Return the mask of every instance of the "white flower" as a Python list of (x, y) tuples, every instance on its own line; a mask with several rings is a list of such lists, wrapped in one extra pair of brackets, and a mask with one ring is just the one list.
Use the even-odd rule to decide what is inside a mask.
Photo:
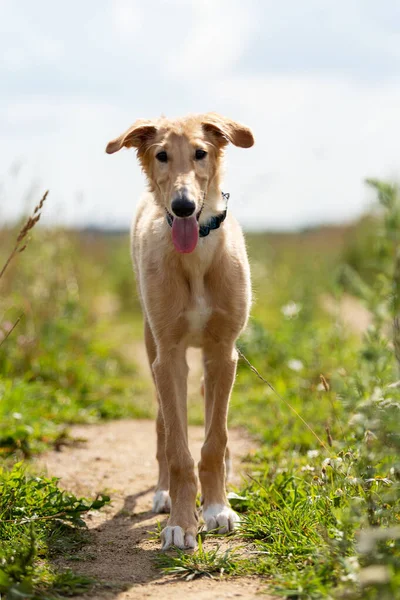
[(352, 485), (356, 486), (362, 483), (362, 480), (359, 478), (352, 476), (351, 477), (350, 475), (346, 477), (347, 484), (348, 483)]
[(301, 466), (301, 471), (304, 472), (313, 472), (315, 469), (315, 467), (313, 467), (307, 464), (308, 465), (306, 465), (302, 467)]
[(364, 415), (361, 413), (355, 413), (350, 419), (349, 421), (349, 425), (352, 426), (359, 424), (364, 424), (366, 420), (365, 415)]
[(298, 359), (290, 359), (287, 364), (290, 369), (297, 372), (301, 371), (304, 367), (303, 363)]
[(343, 461), (342, 457), (337, 457), (333, 458), (329, 457), (322, 462), (322, 467), (324, 470), (328, 466), (332, 467), (333, 469), (337, 468), (336, 469), (340, 467)]
[(381, 388), (377, 386), (376, 386), (373, 391), (373, 392), (371, 396), (371, 400), (374, 402), (378, 402), (383, 400), (383, 392)]
[(281, 311), (285, 318), (289, 319), (296, 318), (301, 310), (302, 307), (301, 304), (290, 301), (289, 303), (281, 307)]
[(389, 486), (393, 484), (393, 481), (388, 478), (382, 477), (376, 476), (378, 477), (366, 479), (365, 481), (366, 483), (370, 483), (374, 482), (379, 483), (381, 482)]
[(364, 440), (367, 444), (371, 444), (373, 442), (377, 439), (377, 437), (371, 430), (367, 430), (364, 435)]
[(307, 457), (311, 459), (314, 458), (316, 458), (319, 454), (319, 450), (308, 450), (307, 453)]
[(22, 418), (22, 414), (18, 412), (14, 412), (12, 415), (14, 419), (19, 420), (23, 419)]

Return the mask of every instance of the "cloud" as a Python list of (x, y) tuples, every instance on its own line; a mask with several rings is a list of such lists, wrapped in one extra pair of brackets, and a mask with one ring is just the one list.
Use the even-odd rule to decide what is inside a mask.
[(298, 75), (325, 74), (348, 76), (358, 79), (380, 80), (399, 72), (400, 64), (400, 6), (394, 1), (386, 2), (384, 8), (371, 0), (360, 0), (331, 2), (284, 0), (278, 4), (269, 0), (263, 3), (263, 9), (258, 11), (256, 16), (257, 30), (243, 56), (239, 68), (248, 72), (268, 74), (284, 73)]
[[(245, 226), (287, 227), (326, 220), (340, 220), (355, 217), (365, 206), (364, 176), (391, 177), (399, 172), (400, 45), (399, 40), (400, 6), (391, 0), (381, 6), (370, 0), (322, 3), (318, 0), (295, 1), (217, 0), (210, 2), (138, 0), (72, 1), (65, 5), (43, 0), (39, 3), (3, 1), (0, 5), (0, 54), (4, 59), (0, 68), (0, 160), (9, 203), (0, 199), (0, 218), (15, 216), (24, 204), (18, 199), (33, 179), (52, 189), (46, 214), (69, 223), (93, 222), (126, 226), (145, 183), (131, 151), (111, 157), (104, 155), (104, 145), (137, 118), (216, 110), (254, 127), (257, 145), (251, 150), (229, 149), (225, 190), (231, 191), (231, 207)], [(11, 164), (20, 156), (24, 162), (18, 185), (7, 173)], [(84, 202), (76, 202), (77, 195), (84, 198)]]
[[(235, 102), (241, 119), (252, 126), (256, 135), (256, 142), (251, 159), (234, 153), (228, 173), (229, 183), (238, 185), (230, 175), (242, 169), (244, 174), (240, 186), (241, 205), (239, 212), (246, 225), (257, 227), (257, 218), (262, 217), (262, 223), (276, 228), (325, 221), (338, 221), (353, 218), (366, 207), (363, 180), (368, 176), (391, 177), (400, 172), (400, 157), (397, 151), (400, 137), (400, 124), (396, 116), (400, 100), (400, 82), (391, 82), (379, 87), (369, 84), (352, 83), (347, 80), (317, 77), (272, 77), (225, 81), (221, 83), (218, 93), (221, 104)], [(250, 90), (239, 95), (237, 90)]]
[(240, 0), (205, 0), (201, 2), (192, 3), (192, 13), (187, 25), (181, 28), (177, 46), (168, 60), (168, 70), (172, 78), (182, 79), (186, 81), (214, 79), (224, 73), (225, 75), (233, 71), (249, 40), (252, 31), (255, 27), (253, 15)]

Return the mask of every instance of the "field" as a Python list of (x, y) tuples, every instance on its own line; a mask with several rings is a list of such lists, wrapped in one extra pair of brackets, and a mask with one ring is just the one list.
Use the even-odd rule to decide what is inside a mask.
[[(294, 234), (248, 234), (255, 300), (250, 323), (238, 346), (265, 382), (241, 359), (231, 404), (230, 426), (247, 429), (256, 449), (245, 458), (251, 473), (230, 501), (241, 514), (241, 527), (224, 550), (222, 537), (201, 534), (199, 550), (194, 553), (155, 553), (154, 568), (166, 576), (259, 577), (266, 592), (277, 596), (303, 599), (333, 597), (346, 598), (389, 599), (400, 597), (400, 529), (399, 516), (400, 446), (400, 397), (396, 353), (400, 357), (400, 333), (391, 326), (400, 309), (400, 194), (397, 186), (371, 181), (377, 195), (377, 210), (354, 226), (321, 228)], [(104, 588), (81, 572), (78, 563), (72, 570), (59, 567), (63, 557), (84, 552), (91, 539), (85, 528), (85, 515), (104, 510), (113, 499), (112, 490), (84, 499), (63, 489), (57, 480), (38, 471), (37, 457), (50, 448), (60, 452), (79, 443), (70, 433), (70, 426), (123, 418), (152, 419), (155, 409), (151, 384), (144, 372), (141, 318), (131, 270), (127, 236), (40, 228), (37, 224), (20, 243), (28, 246), (13, 257), (0, 280), (0, 593), (7, 598), (62, 598)], [(0, 270), (17, 241), (19, 227), (0, 232)], [(202, 422), (201, 401), (194, 395), (189, 410), (192, 425)]]

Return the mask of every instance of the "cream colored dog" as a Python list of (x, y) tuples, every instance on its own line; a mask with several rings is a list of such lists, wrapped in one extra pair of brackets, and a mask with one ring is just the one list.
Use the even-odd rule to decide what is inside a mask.
[(187, 375), (186, 351), (189, 346), (201, 347), (203, 352), (205, 409), (205, 438), (199, 465), (203, 516), (208, 530), (231, 531), (240, 519), (228, 504), (225, 488), (225, 459), (227, 451), (227, 411), (238, 359), (235, 343), (247, 322), (251, 300), (250, 274), (244, 239), (239, 224), (227, 210), (227, 198), (221, 191), (221, 170), (224, 148), (229, 142), (243, 148), (251, 147), (254, 141), (251, 129), (214, 113), (176, 119), (138, 120), (124, 133), (107, 145), (107, 153), (113, 153), (124, 147), (134, 147), (149, 184), (149, 190), (140, 203), (132, 232), (132, 252), (144, 317), (145, 342), (159, 401), (157, 423), (159, 478), (155, 493), (153, 509), (157, 512), (170, 512), (168, 524), (161, 533), (163, 547), (195, 548), (198, 523), (196, 508), (197, 480), (188, 444), (187, 423)]

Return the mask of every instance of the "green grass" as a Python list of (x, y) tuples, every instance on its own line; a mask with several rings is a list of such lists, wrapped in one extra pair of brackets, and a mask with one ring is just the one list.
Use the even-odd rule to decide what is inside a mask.
[[(241, 527), (229, 541), (230, 552), (214, 546), (218, 536), (208, 536), (196, 552), (161, 555), (158, 564), (165, 572), (186, 578), (251, 574), (268, 579), (267, 591), (298, 599), (333, 597), (384, 599), (400, 597), (399, 483), (400, 479), (400, 388), (388, 386), (399, 378), (393, 347), (400, 348), (400, 341), (392, 338), (392, 319), (399, 314), (400, 197), (396, 186), (371, 181), (379, 197), (379, 209), (358, 227), (317, 229), (296, 234), (260, 234), (248, 236), (255, 299), (249, 326), (238, 347), (277, 391), (277, 395), (241, 361), (231, 403), (230, 426), (243, 425), (259, 440), (259, 452), (249, 457), (252, 473), (231, 503), (242, 516)], [(3, 466), (0, 476), (4, 514), (0, 538), (12, 560), (0, 561), (0, 590), (12, 598), (25, 588), (38, 597), (67, 596), (92, 585), (71, 572), (59, 573), (50, 566), (53, 555), (71, 556), (86, 540), (79, 514), (89, 510), (91, 501), (80, 501), (60, 490), (56, 481), (40, 479), (44, 487), (40, 489), (28, 458), (48, 447), (71, 443), (68, 425), (129, 416), (142, 417), (153, 415), (153, 392), (136, 367), (134, 345), (141, 342), (142, 330), (140, 311), (132, 277), (127, 236), (96, 236), (62, 231), (34, 230), (27, 250), (16, 257), (0, 282), (0, 326), (4, 336), (21, 313), (22, 319), (0, 349), (0, 454)], [(344, 292), (356, 296), (372, 315), (372, 324), (363, 338), (325, 311), (322, 297), (328, 294), (339, 302)], [(15, 231), (5, 231), (0, 243), (0, 263), (14, 243)], [(58, 511), (65, 500), (65, 515), (56, 518), (47, 498), (53, 498)], [(75, 523), (66, 516), (77, 510)], [(17, 534), (22, 544), (11, 542)], [(18, 514), (22, 506), (29, 516)]]
[[(380, 201), (380, 210), (374, 218), (374, 245), (368, 247), (368, 269), (355, 270), (358, 263), (346, 264), (347, 257), (360, 254), (349, 250), (348, 240), (334, 253), (325, 254), (309, 244), (309, 234), (268, 239), (260, 235), (249, 239), (250, 256), (256, 256), (253, 274), (256, 299), (249, 328), (239, 342), (240, 349), (277, 391), (273, 391), (241, 360), (231, 405), (230, 423), (247, 427), (260, 440), (260, 450), (248, 459), (253, 462), (251, 479), (239, 492), (240, 499), (230, 501), (242, 517), (240, 529), (235, 534), (236, 545), (249, 549), (237, 557), (230, 574), (255, 574), (268, 577), (268, 590), (284, 597), (307, 599), (336, 597), (378, 599), (400, 598), (400, 389), (388, 386), (398, 379), (398, 366), (394, 357), (390, 322), (398, 313), (397, 281), (400, 234), (400, 195), (397, 188), (374, 182)], [(362, 339), (325, 312), (320, 298), (327, 292), (339, 301), (344, 291), (358, 296), (372, 314), (372, 325)], [(201, 572), (196, 566), (203, 554), (178, 554), (164, 560), (163, 567), (167, 572), (182, 575)], [(225, 556), (218, 553), (208, 556), (204, 572), (211, 572)], [(304, 423), (291, 409), (287, 403), (300, 414), (316, 435)], [(355, 235), (349, 244), (360, 244)]]
[[(78, 499), (59, 488), (57, 480), (38, 477), (29, 464), (29, 458), (51, 446), (58, 448), (75, 442), (69, 435), (68, 425), (76, 423), (92, 423), (104, 419), (127, 417), (148, 417), (153, 413), (149, 401), (149, 385), (119, 350), (119, 338), (114, 334), (122, 321), (112, 313), (103, 315), (97, 305), (104, 292), (103, 249), (94, 242), (88, 248), (86, 241), (62, 231), (34, 230), (28, 248), (21, 254), (16, 254), (0, 283), (0, 382), (0, 467), (0, 546), (0, 593), (8, 598), (27, 597), (44, 598), (68, 596), (88, 590), (93, 582), (70, 571), (58, 571), (51, 566), (56, 555), (70, 555), (87, 540), (81, 531), (85, 524), (81, 517), (85, 512), (103, 507), (107, 497), (91, 500)], [(0, 263), (4, 264), (17, 236), (17, 231), (5, 231), (0, 246)], [(107, 282), (106, 293), (117, 293), (119, 288), (118, 269), (109, 270), (112, 275)], [(129, 257), (128, 251), (123, 280), (127, 280)], [(7, 339), (7, 335), (20, 315), (20, 320)]]
[[(102, 273), (96, 273), (91, 261), (96, 262), (92, 254), (82, 262), (79, 257), (83, 251), (78, 238), (68, 237), (64, 232), (38, 231), (36, 237), (21, 256), (17, 256), (0, 284), (4, 290), (0, 304), (0, 311), (4, 316), (0, 326), (5, 334), (20, 313), (24, 314), (19, 324), (0, 350), (0, 423), (0, 451), (5, 455), (20, 449), (25, 457), (64, 436), (65, 423), (92, 422), (105, 418), (136, 417), (151, 416), (148, 406), (149, 384), (141, 378), (133, 365), (124, 359), (113, 336), (113, 330), (119, 325), (119, 321), (105, 318), (96, 312), (96, 301), (100, 298)], [(94, 296), (90, 297), (87, 287), (92, 288)]]
[(48, 559), (65, 549), (65, 545), (72, 547), (85, 542), (78, 532), (85, 525), (82, 516), (89, 511), (101, 509), (109, 501), (109, 497), (103, 495), (93, 500), (77, 498), (72, 494), (60, 490), (57, 479), (40, 477), (27, 473), (22, 463), (15, 463), (11, 469), (0, 469), (0, 593), (5, 593), (7, 598), (29, 597), (33, 598), (49, 598), (61, 593), (67, 595), (86, 590), (91, 582), (86, 578), (74, 575), (71, 571), (57, 572), (51, 567)]
[[(370, 267), (367, 278), (355, 271), (351, 281), (342, 278), (344, 261), (328, 271), (316, 261), (294, 258), (290, 272), (277, 268), (269, 281), (259, 284), (265, 287), (265, 300), (260, 310), (255, 308), (253, 322), (241, 342), (241, 349), (288, 402), (297, 410), (323, 441), (325, 448), (282, 401), (253, 375), (245, 364), (241, 365), (232, 403), (232, 422), (247, 424), (263, 443), (255, 461), (252, 483), (239, 492), (247, 498), (239, 539), (251, 540), (261, 551), (256, 565), (247, 565), (249, 572), (269, 573), (273, 591), (285, 596), (301, 598), (329, 597), (333, 593), (358, 598), (400, 598), (400, 496), (399, 492), (400, 470), (400, 393), (398, 388), (387, 387), (399, 377), (390, 334), (392, 320), (398, 313), (398, 262), (400, 235), (400, 194), (396, 187), (373, 182), (379, 196), (381, 211), (375, 218), (375, 244), (369, 250)], [(360, 299), (371, 311), (373, 323), (361, 342), (323, 313), (319, 299), (322, 292), (329, 289), (340, 298), (341, 289), (354, 293), (354, 278)], [(357, 541), (362, 531), (366, 539), (375, 540), (377, 531), (389, 532), (369, 545), (366, 552)], [(300, 310), (292, 310), (288, 319), (285, 308), (292, 301)], [(321, 383), (320, 373), (330, 382), (328, 391)]]
[(223, 551), (218, 548), (211, 550), (205, 550), (202, 539), (206, 536), (198, 535), (198, 548), (194, 551), (189, 553), (176, 548), (175, 554), (165, 553), (159, 555), (156, 560), (156, 564), (165, 574), (174, 575), (187, 581), (202, 577), (207, 577), (212, 578), (232, 574), (238, 575), (241, 571), (243, 562), (240, 558), (238, 551), (234, 551), (230, 549)]

